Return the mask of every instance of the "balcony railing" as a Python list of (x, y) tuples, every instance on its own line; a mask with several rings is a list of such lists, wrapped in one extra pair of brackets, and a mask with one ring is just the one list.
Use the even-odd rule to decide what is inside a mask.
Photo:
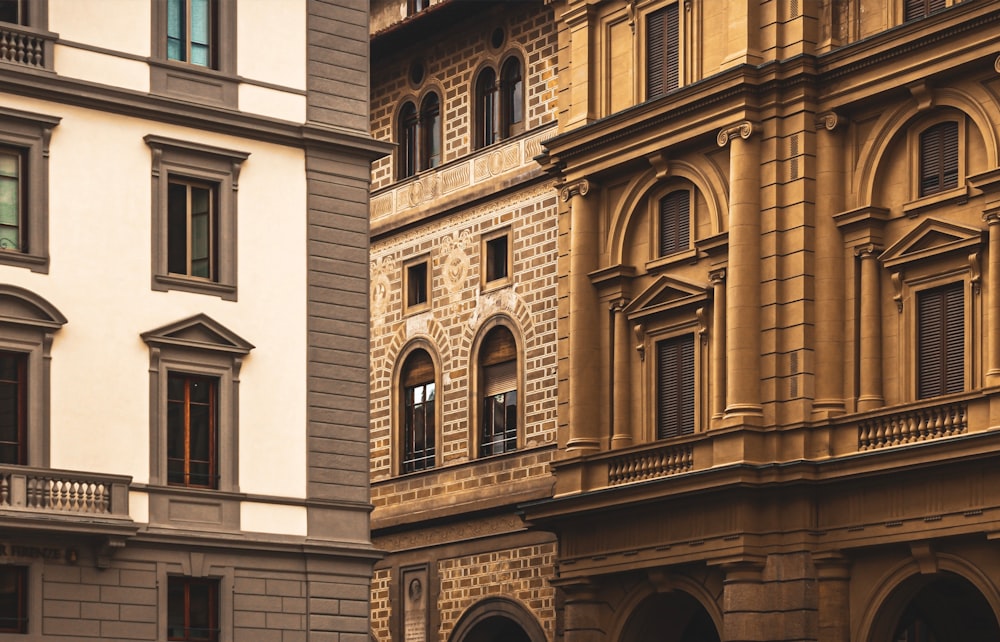
[(48, 33), (21, 26), (4, 23), (0, 25), (0, 61), (40, 69), (51, 69), (52, 63), (52, 54), (55, 34)]
[[(681, 478), (690, 473), (745, 464), (755, 466), (808, 461), (819, 463), (863, 453), (891, 451), (899, 447), (939, 443), (954, 457), (958, 453), (976, 452), (983, 447), (960, 437), (1000, 437), (993, 417), (1000, 416), (1000, 395), (985, 395), (977, 391), (912, 402), (862, 413), (853, 413), (818, 422), (773, 429), (741, 426), (717, 427), (675, 439), (634, 445), (623, 449), (598, 452), (554, 462), (557, 495), (584, 492), (670, 477)], [(855, 460), (870, 465), (871, 459)]]
[(968, 431), (968, 404), (959, 402), (937, 406), (932, 406), (904, 412), (869, 418), (860, 422), (858, 428), (858, 450), (864, 451), (920, 442), (961, 434)]
[(128, 493), (130, 477), (103, 475), (48, 469), (38, 469), (16, 466), (0, 466), (0, 509), (13, 509), (50, 514), (71, 514), (85, 516), (128, 517)]

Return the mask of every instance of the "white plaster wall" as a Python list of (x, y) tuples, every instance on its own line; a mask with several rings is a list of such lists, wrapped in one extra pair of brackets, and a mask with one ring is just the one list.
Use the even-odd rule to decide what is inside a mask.
[(279, 91), (266, 87), (245, 83), (241, 83), (238, 90), (239, 107), (242, 112), (255, 114), (297, 122), (305, 122), (307, 105), (305, 95)]
[(240, 0), (237, 9), (237, 70), (239, 75), (246, 78), (302, 90), (306, 89), (306, 0)]
[(277, 504), (254, 502), (241, 502), (241, 530), (251, 532), (258, 532), (277, 533), (304, 537), (308, 535), (307, 518), (307, 509), (302, 506), (293, 506)]
[[(22, 268), (0, 266), (0, 280), (30, 289), (54, 304), (68, 319), (52, 345), (51, 434), (51, 466), (58, 468), (132, 475), (136, 482), (148, 482), (149, 353), (140, 333), (203, 312), (257, 346), (243, 362), (240, 391), (240, 487), (244, 492), (304, 498), (306, 457), (305, 344), (306, 250), (304, 153), (300, 150), (5, 95), (0, 100), (4, 106), (62, 117), (62, 123), (53, 130), (50, 150), (50, 274), (36, 274)], [(142, 137), (150, 133), (250, 152), (239, 178), (238, 243), (238, 302), (223, 301), (217, 297), (179, 292), (155, 292), (150, 289), (151, 157)]]
[(142, 92), (148, 92), (150, 88), (149, 80), (150, 76), (149, 67), (147, 63), (134, 60), (61, 45), (57, 43), (54, 49), (54, 70), (61, 76), (79, 79), (91, 82), (120, 87)]
[(49, 30), (59, 34), (61, 39), (147, 57), (151, 54), (151, 3), (147, 0), (49, 0)]

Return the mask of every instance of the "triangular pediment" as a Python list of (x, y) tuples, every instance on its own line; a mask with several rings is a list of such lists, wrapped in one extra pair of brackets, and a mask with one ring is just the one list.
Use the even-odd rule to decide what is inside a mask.
[(17, 286), (6, 284), (0, 284), (0, 322), (24, 326), (30, 326), (54, 330), (59, 328), (67, 322), (66, 318), (50, 303), (33, 292)]
[(884, 251), (879, 258), (887, 268), (956, 251), (963, 251), (979, 246), (982, 240), (983, 230), (936, 219), (926, 219)]
[(204, 314), (199, 314), (141, 334), (143, 340), (152, 345), (167, 345), (207, 350), (221, 351), (242, 354), (246, 354), (255, 347), (221, 324)]
[(662, 275), (657, 279), (631, 302), (624, 312), (630, 316), (647, 314), (675, 309), (706, 300), (708, 296), (705, 287), (666, 275)]

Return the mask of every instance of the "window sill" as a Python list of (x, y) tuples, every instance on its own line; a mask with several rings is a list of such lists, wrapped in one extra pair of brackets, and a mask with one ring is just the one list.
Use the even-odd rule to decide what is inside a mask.
[(8, 265), (18, 267), (25, 267), (34, 272), (44, 273), (48, 273), (49, 261), (48, 256), (34, 254), (17, 252), (16, 250), (0, 250), (0, 265)]
[(237, 290), (235, 285), (224, 284), (193, 278), (179, 276), (158, 274), (153, 276), (152, 283), (152, 289), (156, 291), (166, 291), (175, 290), (217, 296), (224, 300), (231, 301), (237, 301)]
[(486, 293), (502, 289), (510, 286), (512, 282), (510, 276), (490, 281), (483, 283), (481, 287), (481, 292)]
[(686, 263), (694, 263), (697, 259), (697, 250), (693, 248), (654, 259), (646, 263), (645, 268), (647, 272), (655, 272), (671, 266)]
[(912, 218), (921, 214), (928, 210), (951, 204), (960, 204), (966, 202), (968, 198), (968, 189), (964, 184), (962, 186), (949, 190), (922, 197), (904, 204), (902, 209), (905, 216)]
[(149, 59), (151, 93), (169, 96), (192, 102), (204, 103), (236, 109), (238, 105), (238, 79), (233, 75), (215, 70), (181, 62)]

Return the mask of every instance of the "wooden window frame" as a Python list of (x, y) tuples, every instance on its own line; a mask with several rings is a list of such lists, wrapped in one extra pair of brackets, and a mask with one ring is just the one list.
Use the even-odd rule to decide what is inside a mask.
[[(642, 56), (644, 73), (644, 97), (646, 101), (659, 98), (682, 86), (685, 82), (683, 71), (684, 58), (683, 51), (684, 39), (679, 2), (671, 2), (652, 7), (642, 15), (643, 37)], [(661, 28), (662, 30), (662, 51), (658, 53), (655, 49), (660, 39)], [(676, 41), (670, 46), (671, 35)], [(659, 20), (659, 24), (654, 24), (654, 20)], [(669, 33), (672, 28), (675, 34)]]
[(413, 101), (404, 101), (397, 118), (398, 128), (398, 155), (397, 174), (399, 179), (404, 179), (416, 175), (419, 170), (418, 152), (419, 142), (419, 118), (416, 105)]
[[(696, 346), (698, 342), (694, 332), (686, 332), (666, 337), (657, 338), (653, 343), (655, 392), (655, 439), (660, 440), (693, 435), (698, 425), (698, 391), (697, 353)], [(683, 350), (690, 350), (690, 355), (680, 355), (676, 361), (683, 359), (682, 367), (690, 367), (690, 371), (671, 369), (671, 373), (680, 371), (681, 375), (673, 395), (677, 399), (683, 395), (682, 404), (689, 404), (689, 408), (682, 407), (685, 411), (674, 418), (673, 427), (667, 425), (669, 417), (663, 414), (664, 399), (667, 395), (665, 388), (667, 383), (663, 371), (665, 364), (664, 353), (666, 349), (676, 347)]]
[[(152, 180), (151, 289), (158, 291), (178, 290), (217, 296), (225, 300), (237, 301), (237, 195), (240, 170), (249, 153), (215, 147), (148, 134), (144, 139), (152, 152)], [(171, 273), (169, 269), (169, 185), (180, 182), (189, 182), (215, 186), (215, 225), (216, 237), (214, 241), (215, 269), (211, 279)]]
[[(525, 129), (525, 98), (524, 65), (519, 56), (512, 54), (505, 58), (499, 68), (499, 135), (499, 139), (503, 140), (522, 133)], [(512, 75), (512, 70), (516, 71), (516, 75)]]
[(5, 24), (15, 24), (43, 31), (48, 31), (48, 0), (16, 0), (18, 7), (18, 21)]
[(441, 119), (442, 109), (440, 97), (434, 90), (424, 96), (421, 102), (418, 124), (418, 157), (419, 161), (418, 170), (422, 171), (435, 168), (441, 164), (442, 156), (442, 123)]
[[(168, 274), (195, 279), (203, 279), (216, 283), (218, 271), (218, 184), (171, 175), (168, 180), (168, 229), (167, 234)], [(204, 214), (208, 217), (207, 228), (206, 255), (203, 259), (194, 257), (194, 229), (193, 192), (196, 188), (208, 192), (207, 203), (208, 211)], [(184, 189), (183, 201), (183, 221), (171, 220), (175, 206), (175, 188), (179, 186)], [(195, 275), (195, 260), (207, 260), (207, 275)], [(172, 259), (178, 249), (182, 249), (184, 256), (183, 266), (170, 266)], [(177, 239), (178, 226), (182, 232), (183, 240)]]
[[(916, 353), (916, 399), (924, 399), (966, 391), (965, 338), (967, 325), (965, 304), (966, 294), (965, 283), (961, 281), (952, 281), (946, 284), (920, 290), (915, 293)], [(938, 325), (939, 336), (935, 346), (927, 345), (927, 334), (931, 333), (934, 325)], [(948, 367), (958, 365), (957, 381), (954, 372), (949, 373)], [(932, 378), (928, 371), (933, 367), (939, 370), (938, 375)], [(932, 359), (938, 362), (938, 367), (928, 362)], [(933, 302), (936, 309), (928, 309)]]
[[(513, 271), (513, 256), (512, 237), (510, 228), (503, 228), (483, 235), (481, 243), (481, 287), (485, 290), (506, 286), (510, 284)], [(502, 274), (490, 278), (493, 268), (498, 267), (493, 264), (498, 260), (495, 255), (497, 246), (503, 241), (505, 252)]]
[(213, 7), (212, 13), (215, 18), (213, 64), (207, 67), (168, 58), (168, 0), (151, 0), (151, 36), (152, 54), (150, 58), (150, 93), (170, 96), (200, 103), (206, 103), (235, 109), (238, 103), (237, 50), (237, 0), (211, 0)]
[[(957, 204), (969, 198), (969, 190), (967, 184), (967, 158), (966, 141), (967, 125), (965, 116), (952, 110), (943, 110), (933, 116), (923, 120), (916, 126), (910, 128), (907, 132), (907, 156), (909, 167), (914, 168), (910, 172), (910, 200), (902, 205), (902, 211), (908, 218), (927, 214), (937, 208), (951, 204)], [(950, 188), (941, 189), (924, 194), (921, 189), (921, 168), (922, 164), (921, 145), (921, 137), (928, 130), (945, 122), (958, 122), (958, 131), (957, 186)]]
[(19, 237), (23, 239), (20, 249), (0, 249), (0, 265), (24, 266), (34, 272), (47, 273), (49, 266), (48, 230), (49, 224), (49, 144), (53, 128), (60, 123), (60, 118), (4, 108), (0, 108), (0, 146), (19, 156), (20, 170), (18, 195), (19, 207), (18, 221)]
[[(501, 140), (499, 128), (500, 123), (499, 104), (500, 100), (498, 78), (496, 70), (491, 66), (485, 66), (476, 73), (473, 90), (474, 104), (474, 120), (475, 132), (474, 141), (475, 149), (483, 149), (495, 144)], [(493, 75), (491, 81), (489, 75)]]
[[(440, 422), (440, 392), (438, 384), (438, 366), (428, 346), (419, 344), (402, 354), (396, 389), (398, 393), (398, 425), (399, 448), (395, 449), (398, 457), (397, 471), (401, 474), (414, 473), (435, 468), (437, 464), (437, 456), (439, 440), (438, 429)], [(418, 388), (426, 390), (427, 386), (432, 386), (433, 399), (428, 401), (425, 393), (424, 398), (424, 446), (419, 453), (410, 443), (415, 443), (415, 435), (410, 434), (414, 428), (414, 420), (409, 395)], [(415, 366), (412, 360), (421, 358), (418, 353), (423, 353), (431, 365), (420, 364), (420, 368), (414, 373)], [(427, 417), (429, 413), (432, 424), (428, 431)], [(427, 446), (428, 436), (432, 442)]]
[[(204, 375), (168, 370), (167, 401), (168, 410), (167, 425), (167, 485), (215, 489), (218, 487), (218, 427), (219, 383), (218, 378)], [(195, 403), (191, 398), (191, 391), (193, 384), (201, 382), (208, 386), (207, 449), (207, 479), (199, 484), (191, 470), (195, 462), (192, 454), (193, 444), (192, 410)], [(169, 451), (170, 444), (175, 441), (174, 433), (178, 430), (182, 431), (181, 440), (185, 446), (182, 458), (171, 458)], [(181, 403), (180, 425), (171, 424), (169, 410), (172, 404)], [(180, 399), (170, 398), (170, 381), (182, 381), (183, 394)], [(172, 478), (171, 461), (181, 463), (182, 467), (180, 479)]]
[[(0, 617), (0, 634), (28, 634), (29, 616), (29, 605), (33, 597), (29, 591), (30, 581), (29, 576), (30, 570), (29, 566), (0, 564), (0, 576), (10, 574), (14, 575), (11, 579), (15, 585), (13, 593), (16, 600), (16, 612), (12, 617)], [(13, 618), (13, 623), (7, 624)]]
[(13, 445), (16, 449), (16, 455), (13, 461), (0, 462), (9, 465), (27, 465), (28, 435), (27, 431), (28, 415), (28, 353), (16, 351), (0, 350), (0, 359), (13, 359), (14, 376), (10, 379), (4, 379), (0, 373), (0, 383), (5, 387), (13, 387), (14, 397), (14, 411), (13, 424), (14, 440), (10, 442), (0, 441), (4, 446)]
[[(494, 319), (484, 325), (480, 337), (475, 346), (477, 377), (474, 388), (473, 423), (477, 428), (473, 442), (475, 456), (480, 458), (504, 454), (518, 450), (523, 444), (523, 400), (521, 378), (521, 351), (517, 334), (506, 320)], [(513, 372), (513, 388), (492, 393), (488, 388), (487, 371), (490, 367), (507, 366), (512, 363)], [(489, 398), (504, 394), (504, 428), (498, 439), (498, 435), (495, 423), (488, 429), (489, 414), (486, 409)], [(488, 352), (496, 346), (490, 346), (490, 338), (503, 331), (509, 334), (511, 344), (502, 355)], [(512, 414), (508, 409), (511, 405), (506, 395), (514, 394)], [(510, 419), (513, 419), (513, 428), (509, 427)]]
[(424, 255), (406, 261), (403, 266), (404, 281), (403, 286), (404, 309), (407, 314), (426, 311), (430, 308), (431, 292), (431, 262), (429, 256)]
[[(218, 30), (219, 22), (219, 5), (218, 0), (203, 0), (207, 3), (208, 11), (208, 24), (207, 62), (203, 65), (191, 60), (193, 56), (192, 51), (195, 44), (192, 33), (192, 3), (196, 0), (166, 0), (168, 8), (167, 39), (167, 59), (176, 62), (182, 62), (210, 69), (218, 68), (219, 38)], [(170, 57), (170, 39), (169, 8), (171, 4), (181, 4), (182, 28), (182, 34), (178, 39), (183, 50), (179, 57)]]
[[(167, 639), (171, 641), (190, 642), (219, 642), (221, 636), (220, 617), (220, 579), (195, 577), (167, 575)], [(208, 591), (208, 606), (209, 626), (206, 635), (191, 634), (191, 589), (196, 586), (205, 587)], [(184, 621), (181, 627), (184, 633), (179, 636), (171, 634), (173, 624), (170, 620), (172, 600), (177, 599), (178, 589), (184, 602), (182, 610)]]

